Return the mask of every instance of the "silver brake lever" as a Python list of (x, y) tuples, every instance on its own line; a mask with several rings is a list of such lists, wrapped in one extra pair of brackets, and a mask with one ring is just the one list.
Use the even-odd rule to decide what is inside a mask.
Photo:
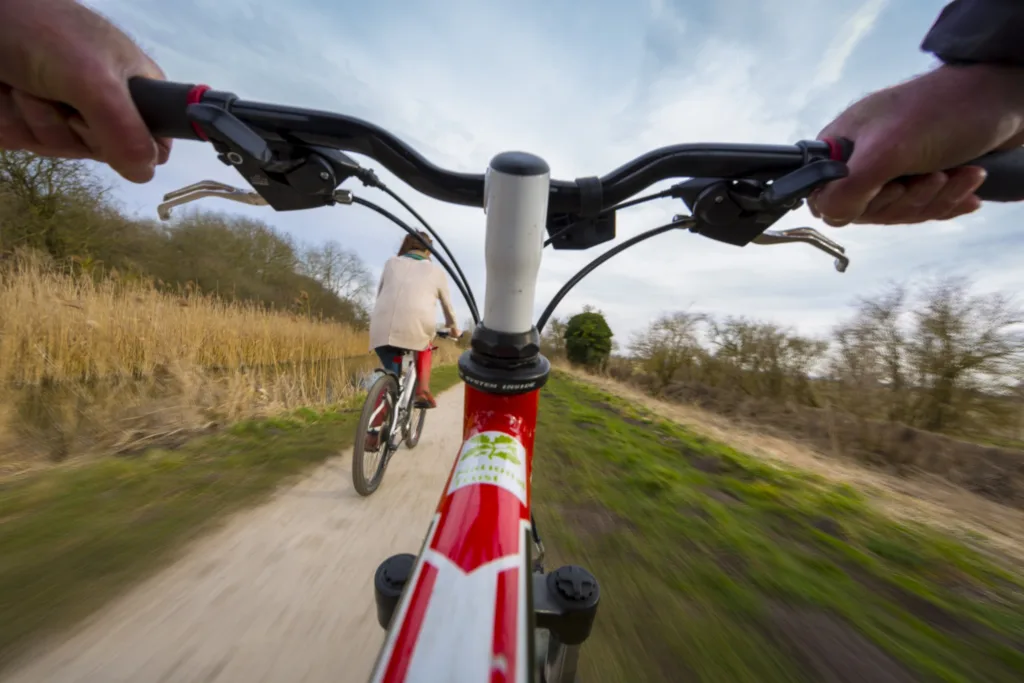
[(255, 191), (248, 191), (212, 180), (204, 180), (168, 193), (164, 197), (164, 202), (158, 205), (157, 209), (160, 219), (165, 221), (171, 219), (171, 208), (207, 197), (219, 197), (254, 206), (262, 206), (267, 205), (267, 201)]
[(777, 231), (767, 230), (751, 241), (755, 244), (764, 245), (798, 243), (808, 244), (834, 257), (834, 265), (837, 271), (841, 273), (846, 271), (850, 261), (845, 254), (845, 248), (829, 239), (813, 228), (803, 227)]
[[(170, 219), (173, 207), (208, 197), (218, 197), (255, 206), (265, 206), (269, 203), (257, 192), (238, 188), (214, 180), (204, 180), (168, 193), (164, 195), (164, 202), (157, 207), (159, 217), (165, 221)], [(333, 201), (342, 204), (353, 204), (353, 194), (350, 190), (336, 189), (333, 194)]]

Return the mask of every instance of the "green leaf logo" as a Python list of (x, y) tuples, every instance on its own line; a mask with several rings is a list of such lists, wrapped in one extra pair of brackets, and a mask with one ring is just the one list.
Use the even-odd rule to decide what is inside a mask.
[(511, 436), (500, 434), (492, 437), (486, 434), (480, 434), (470, 440), (471, 445), (464, 454), (464, 461), (473, 458), (481, 458), (485, 457), (489, 460), (499, 458), (515, 465), (520, 465), (521, 461), (518, 456), (519, 444)]

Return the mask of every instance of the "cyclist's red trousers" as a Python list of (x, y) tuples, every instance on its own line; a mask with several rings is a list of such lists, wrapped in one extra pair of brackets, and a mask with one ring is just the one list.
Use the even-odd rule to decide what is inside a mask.
[(425, 377), (429, 376), (429, 372), (432, 364), (432, 346), (428, 346), (426, 349), (416, 352), (416, 357), (415, 359), (417, 375), (420, 377)]

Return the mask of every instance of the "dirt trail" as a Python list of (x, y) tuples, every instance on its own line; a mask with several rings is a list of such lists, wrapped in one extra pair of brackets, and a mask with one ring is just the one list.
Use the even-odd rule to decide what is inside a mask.
[(393, 552), (417, 552), (459, 446), (461, 434), (463, 392), (461, 384), (438, 397), (439, 407), (429, 414), (421, 442), (414, 451), (402, 450), (395, 455), (380, 489), (368, 499), (360, 498), (351, 486), (351, 452), (330, 461), (262, 507), (237, 516), (222, 529), (196, 544), (179, 562), (132, 590), (55, 647), (44, 649), (3, 679), (3, 683), (257, 683), (261, 682), (320, 683), (366, 680), (383, 637), (375, 615), (372, 578), (378, 563)]

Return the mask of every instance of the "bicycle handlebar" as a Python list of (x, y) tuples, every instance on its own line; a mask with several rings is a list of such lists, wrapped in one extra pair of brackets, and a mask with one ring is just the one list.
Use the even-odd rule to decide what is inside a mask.
[[(159, 81), (135, 77), (129, 83), (130, 91), (142, 117), (156, 137), (203, 140), (204, 136), (189, 119), (187, 113), (189, 105), (210, 102), (219, 105), (269, 142), (295, 142), (361, 154), (373, 158), (417, 191), (444, 202), (481, 207), (484, 199), (484, 175), (447, 170), (435, 165), (388, 131), (356, 118), (321, 111), (240, 100), (234, 94), (211, 90), (207, 86)], [(659, 181), (676, 177), (735, 177), (771, 179), (798, 168), (811, 159), (827, 159), (831, 149), (826, 142), (813, 142), (804, 147), (793, 145), (690, 144), (665, 147), (640, 156), (600, 178), (599, 211), (609, 208)], [(591, 207), (584, 206), (584, 192), (577, 181), (551, 180), (549, 212), (580, 213)]]
[[(1024, 147), (1014, 149), (991, 152), (962, 166), (975, 166), (983, 168), (987, 173), (986, 178), (975, 194), (984, 201), (1011, 202), (1024, 200)], [(830, 159), (845, 162), (852, 156), (854, 149), (854, 142), (846, 138), (835, 138), (825, 141), (831, 146)]]
[[(142, 117), (155, 136), (205, 141), (203, 130), (189, 117), (189, 105), (212, 104), (242, 123), (267, 142), (330, 148), (370, 156), (420, 193), (450, 203), (480, 207), (484, 200), (484, 175), (450, 171), (435, 165), (388, 131), (360, 119), (321, 111), (241, 100), (231, 93), (212, 90), (206, 86), (136, 78), (129, 80), (130, 91)], [(549, 213), (596, 215), (660, 181), (679, 177), (732, 179), (773, 180), (815, 161), (845, 161), (853, 150), (850, 141), (807, 141), (794, 145), (711, 144), (707, 143), (674, 145), (651, 151), (630, 161), (600, 178), (551, 181)], [(990, 154), (971, 163), (985, 167), (990, 175), (977, 193), (980, 198), (995, 201), (1024, 201), (1024, 148)]]
[(465, 336), (466, 332), (465, 329), (461, 331), (458, 337), (454, 336), (448, 328), (435, 330), (435, 333), (438, 338), (447, 339), (455, 341), (459, 341)]

